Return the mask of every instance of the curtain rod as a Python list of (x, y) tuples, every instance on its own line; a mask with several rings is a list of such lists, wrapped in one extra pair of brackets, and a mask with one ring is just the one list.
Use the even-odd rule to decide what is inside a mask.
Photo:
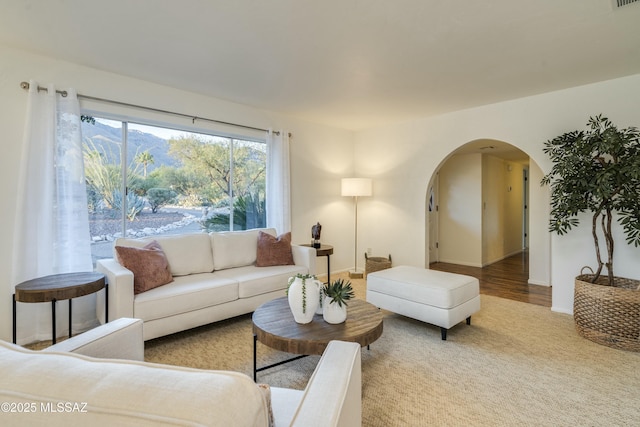
[[(79, 94), (76, 94), (78, 98), (107, 103), (140, 109), (183, 117), (192, 119), (192, 124), (197, 120), (206, 121), (226, 125), (259, 131), (267, 132), (269, 130), (260, 128), (223, 121), (201, 117), (165, 110), (133, 104), (102, 98)], [(24, 81), (20, 83), (20, 87), (25, 90), (28, 90), (30, 86), (29, 82)], [(63, 97), (67, 97), (67, 91), (61, 90), (57, 90), (55, 91)], [(48, 91), (48, 88), (39, 86), (37, 87), (38, 92), (43, 91)], [(273, 131), (273, 134), (280, 135), (280, 131)], [(289, 133), (289, 137), (291, 137), (291, 133)]]

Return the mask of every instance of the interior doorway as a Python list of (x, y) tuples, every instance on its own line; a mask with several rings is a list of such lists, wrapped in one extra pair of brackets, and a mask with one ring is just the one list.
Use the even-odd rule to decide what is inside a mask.
[(528, 166), (523, 169), (523, 187), (524, 191), (523, 198), (523, 205), (522, 228), (523, 226), (522, 245), (523, 249), (527, 249), (529, 246), (529, 212), (528, 214), (529, 206), (529, 168)]
[(438, 211), (439, 207), (438, 194), (439, 183), (438, 178), (438, 173), (436, 173), (430, 185), (428, 194), (429, 194), (427, 202), (427, 209), (429, 237), (429, 247), (428, 253), (430, 262), (436, 262), (439, 260), (438, 251)]
[[(426, 228), (428, 232), (427, 266), (436, 262), (453, 264), (470, 267), (482, 268), (508, 258), (525, 253), (528, 261), (522, 265), (527, 269), (525, 284), (550, 286), (550, 237), (548, 231), (548, 201), (548, 187), (531, 186), (530, 182), (539, 182), (543, 174), (539, 167), (527, 154), (506, 142), (484, 139), (470, 142), (449, 154), (441, 163), (432, 177), (426, 192)], [(447, 166), (458, 161), (457, 169), (447, 171)], [(504, 213), (515, 209), (515, 214)], [(450, 175), (443, 177), (443, 170)], [(461, 254), (469, 255), (466, 259)]]

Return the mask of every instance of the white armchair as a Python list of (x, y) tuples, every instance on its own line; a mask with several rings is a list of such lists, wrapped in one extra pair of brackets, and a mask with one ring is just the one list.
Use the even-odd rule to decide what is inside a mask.
[[(262, 393), (248, 375), (230, 371), (209, 371), (143, 362), (144, 352), (142, 321), (138, 319), (120, 318), (38, 352), (28, 350), (0, 340), (0, 401), (17, 410), (1, 414), (2, 422), (13, 426), (47, 425), (52, 426), (116, 425), (147, 426), (186, 424), (221, 426), (268, 426), (268, 406)], [(315, 426), (319, 427), (356, 426), (361, 425), (361, 364), (360, 345), (332, 340), (323, 354), (304, 391), (271, 387), (271, 404), (275, 426)]]
[(120, 359), (140, 361), (144, 361), (143, 321), (139, 319), (127, 318), (120, 318), (58, 343), (43, 350), (45, 352), (66, 352), (79, 354), (92, 357), (110, 359)]

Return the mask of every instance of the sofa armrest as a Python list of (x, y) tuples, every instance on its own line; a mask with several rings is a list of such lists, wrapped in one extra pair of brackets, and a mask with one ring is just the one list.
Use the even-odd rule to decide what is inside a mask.
[[(360, 426), (362, 417), (361, 374), (361, 350), (359, 344), (339, 341), (331, 341), (325, 350), (301, 397), (300, 401), (291, 421), (276, 419), (276, 425), (307, 426), (317, 427)], [(274, 414), (281, 413), (279, 406), (287, 406), (288, 402), (280, 402), (280, 398), (295, 400), (295, 396), (288, 393), (295, 391), (272, 388), (272, 403)]]
[(132, 272), (121, 265), (114, 258), (98, 260), (96, 264), (96, 270), (104, 274), (108, 284), (108, 299), (109, 319), (105, 321), (105, 313), (104, 292), (97, 293), (97, 311), (98, 319), (103, 323), (109, 320), (116, 319), (123, 317), (134, 318), (134, 310), (133, 306), (134, 298), (134, 289), (133, 282), (134, 276)]
[(308, 274), (315, 275), (316, 273), (316, 249), (311, 247), (291, 244), (291, 248), (295, 265), (305, 266), (308, 270)]
[(139, 319), (125, 318), (120, 318), (108, 323), (104, 324), (42, 350), (46, 352), (67, 352), (100, 358), (133, 360), (144, 361), (143, 321)]

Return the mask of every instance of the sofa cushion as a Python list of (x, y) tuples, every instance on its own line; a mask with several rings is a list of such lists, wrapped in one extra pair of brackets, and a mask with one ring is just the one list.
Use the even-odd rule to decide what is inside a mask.
[(115, 246), (115, 251), (117, 256), (118, 262), (126, 268), (133, 272), (134, 276), (134, 294), (138, 294), (171, 282), (173, 279), (166, 256), (158, 242), (154, 240), (141, 248), (120, 246)]
[(261, 231), (258, 234), (258, 239), (256, 261), (256, 266), (261, 267), (284, 265), (293, 265), (294, 263), (291, 247), (291, 233), (288, 232), (276, 237)]
[(220, 270), (251, 265), (255, 264), (257, 255), (258, 239), (258, 235), (260, 231), (276, 236), (275, 229), (270, 228), (268, 229), (257, 229), (242, 231), (220, 232), (214, 232), (210, 233), (214, 264), (214, 270)]
[[(207, 233), (190, 233), (186, 234), (157, 236), (155, 238), (161, 246), (166, 254), (171, 272), (173, 276), (180, 276), (199, 273), (212, 272), (214, 266), (210, 238)], [(153, 240), (148, 238), (138, 239), (118, 238), (115, 243), (118, 246), (124, 246), (141, 247)]]
[(266, 267), (248, 266), (214, 272), (217, 277), (237, 281), (238, 285), (238, 294), (240, 298), (247, 298), (276, 291), (282, 291), (282, 296), (285, 296), (285, 291), (288, 284), (288, 278), (294, 276), (299, 273), (304, 274), (308, 272), (305, 266), (289, 265), (284, 266), (276, 266)]
[[(174, 425), (239, 426), (268, 426), (268, 411), (264, 397), (254, 382), (244, 374), (228, 371), (210, 371), (132, 361), (97, 359), (65, 353), (43, 353), (31, 351), (0, 341), (0, 401), (36, 405), (37, 411), (26, 413), (2, 413), (3, 425), (43, 425), (54, 426), (85, 425), (153, 426), (161, 424)], [(40, 409), (50, 403), (55, 410), (59, 402), (75, 404), (76, 412), (58, 411), (54, 414)]]
[(237, 300), (239, 295), (238, 281), (213, 273), (203, 273), (201, 274), (175, 277), (173, 282), (167, 285), (153, 289), (142, 294), (137, 295), (134, 301), (133, 316), (148, 321), (163, 318)]
[(273, 415), (274, 419), (278, 421), (278, 425), (288, 426), (293, 425), (293, 420), (298, 408), (302, 402), (304, 395), (304, 391), (300, 390), (275, 387), (271, 387), (271, 402)]

